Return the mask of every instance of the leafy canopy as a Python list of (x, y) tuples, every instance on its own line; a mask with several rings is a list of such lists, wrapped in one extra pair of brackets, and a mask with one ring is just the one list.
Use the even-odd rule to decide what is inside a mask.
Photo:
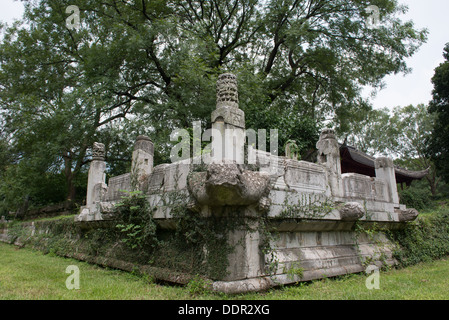
[(446, 60), (436, 68), (432, 81), (434, 88), (432, 94), (433, 94), (433, 98), (429, 106), (429, 111), (437, 117), (435, 124), (429, 149), (430, 154), (433, 155), (438, 168), (445, 181), (449, 183), (449, 102), (449, 43), (445, 46), (443, 55)]

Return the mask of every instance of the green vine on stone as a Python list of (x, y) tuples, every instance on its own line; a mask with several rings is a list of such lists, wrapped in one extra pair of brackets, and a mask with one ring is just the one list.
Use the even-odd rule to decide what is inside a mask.
[(293, 281), (296, 277), (298, 283), (301, 278), (303, 277), (304, 273), (304, 268), (302, 268), (299, 261), (295, 261), (297, 262), (292, 262), (286, 273), (288, 278)]
[(283, 209), (279, 216), (281, 218), (296, 218), (317, 219), (322, 218), (331, 212), (335, 207), (335, 203), (329, 198), (325, 197), (323, 202), (322, 197), (318, 196), (314, 196), (310, 194), (301, 194), (300, 198), (296, 201), (291, 201), (291, 195), (286, 196), (282, 205)]
[(159, 242), (157, 236), (157, 226), (153, 218), (153, 211), (142, 191), (123, 191), (127, 194), (121, 198), (123, 200), (115, 205), (115, 210), (117, 221), (116, 227), (123, 237), (122, 240), (126, 245), (132, 249), (141, 248), (153, 249), (158, 246)]

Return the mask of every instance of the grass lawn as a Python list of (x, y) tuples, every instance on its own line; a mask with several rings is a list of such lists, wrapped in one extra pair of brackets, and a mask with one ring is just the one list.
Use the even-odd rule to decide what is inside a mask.
[[(425, 299), (444, 300), (449, 298), (449, 259), (445, 259), (418, 265), (405, 269), (385, 271), (380, 273), (380, 289), (368, 290), (365, 285), (367, 275), (363, 274), (350, 275), (332, 279), (327, 279), (274, 289), (261, 293), (251, 293), (239, 295), (226, 295), (207, 292), (200, 294), (193, 294), (185, 287), (156, 284), (150, 282), (143, 277), (120, 271), (102, 268), (72, 259), (67, 259), (50, 255), (44, 255), (40, 252), (25, 248), (21, 249), (8, 244), (0, 243), (0, 300), (12, 299), (21, 300), (35, 299), (58, 300), (71, 300), (78, 299), (91, 300), (98, 299), (107, 300), (111, 299), (124, 300), (149, 299), (167, 300), (184, 299), (197, 299), (286, 300), (356, 299), (354, 300), (375, 299), (392, 300)], [(66, 280), (72, 274), (66, 273), (66, 268), (70, 265), (76, 265), (80, 272), (80, 288), (71, 290), (66, 288)]]

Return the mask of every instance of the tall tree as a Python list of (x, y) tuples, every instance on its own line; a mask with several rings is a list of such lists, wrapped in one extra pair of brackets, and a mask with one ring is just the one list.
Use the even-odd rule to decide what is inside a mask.
[(432, 81), (434, 88), (432, 93), (433, 98), (429, 106), (429, 111), (437, 116), (430, 144), (429, 151), (433, 155), (438, 169), (440, 173), (444, 178), (446, 182), (449, 182), (449, 43), (445, 46), (443, 55), (446, 60), (436, 68)]
[[(336, 0), (271, 0), (267, 1), (247, 0), (151, 0), (127, 1), (105, 0), (100, 3), (95, 0), (41, 0), (25, 2), (24, 25), (17, 24), (7, 29), (0, 47), (0, 109), (23, 161), (35, 162), (39, 171), (57, 167), (64, 171), (68, 188), (68, 198), (74, 199), (75, 190), (74, 181), (88, 162), (88, 147), (102, 135), (113, 141), (112, 132), (117, 136), (123, 129), (136, 128), (133, 133), (146, 133), (155, 141), (158, 160), (167, 160), (169, 152), (169, 133), (174, 127), (190, 127), (193, 120), (202, 120), (206, 126), (215, 104), (215, 82), (219, 73), (226, 71), (236, 72), (239, 80), (240, 107), (246, 112), (247, 126), (256, 129), (278, 128), (283, 140), (294, 139), (305, 147), (313, 146), (320, 122), (330, 120), (343, 131), (351, 116), (361, 108), (369, 109), (369, 105), (360, 97), (360, 87), (366, 85), (379, 86), (383, 77), (388, 74), (408, 71), (404, 60), (411, 56), (426, 38), (426, 30), (415, 30), (412, 22), (403, 22), (396, 16), (407, 9), (394, 0), (358, 1)], [(80, 11), (80, 29), (72, 29), (67, 23), (67, 5), (76, 5)], [(365, 8), (374, 4), (379, 8), (381, 20), (377, 28), (369, 28)]]
[(429, 169), (429, 173), (425, 178), (428, 183), (432, 195), (436, 195), (441, 178), (437, 173), (433, 162), (427, 151), (435, 121), (435, 116), (428, 113), (428, 108), (423, 103), (416, 106), (411, 105), (403, 107), (397, 107), (392, 110), (386, 108), (377, 110), (372, 110), (365, 116), (364, 120), (353, 126), (353, 132), (346, 136), (347, 143), (369, 154), (378, 156), (382, 155), (394, 158), (397, 164), (410, 170), (422, 170)]

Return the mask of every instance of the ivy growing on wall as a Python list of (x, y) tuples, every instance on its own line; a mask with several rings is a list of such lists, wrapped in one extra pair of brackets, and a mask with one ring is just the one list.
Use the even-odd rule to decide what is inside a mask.
[(151, 250), (158, 246), (159, 241), (157, 237), (157, 226), (154, 220), (152, 212), (153, 211), (148, 202), (145, 195), (140, 191), (132, 191), (128, 192), (126, 196), (122, 197), (122, 201), (117, 204), (116, 203), (115, 214), (117, 221), (116, 227), (122, 235), (122, 241), (131, 249)]
[[(121, 202), (116, 205), (115, 212), (116, 217), (115, 232), (122, 243), (126, 245), (130, 252), (135, 252), (141, 263), (171, 270), (193, 274), (198, 274), (213, 279), (223, 279), (228, 273), (229, 262), (227, 257), (240, 245), (245, 245), (240, 242), (231, 244), (228, 238), (231, 233), (238, 231), (253, 232), (251, 218), (244, 217), (243, 209), (236, 207), (227, 207), (218, 212), (206, 217), (195, 211), (190, 210), (185, 206), (189, 201), (189, 195), (181, 190), (171, 190), (164, 192), (157, 203), (150, 204), (146, 195), (139, 191), (128, 192)], [(171, 229), (160, 228), (153, 217), (157, 208), (164, 210), (171, 216)]]
[(282, 211), (279, 216), (281, 218), (298, 218), (315, 219), (322, 218), (326, 215), (330, 213), (335, 207), (335, 203), (330, 199), (326, 197), (309, 194), (300, 194), (293, 192), (288, 192), (284, 199), (282, 206)]

